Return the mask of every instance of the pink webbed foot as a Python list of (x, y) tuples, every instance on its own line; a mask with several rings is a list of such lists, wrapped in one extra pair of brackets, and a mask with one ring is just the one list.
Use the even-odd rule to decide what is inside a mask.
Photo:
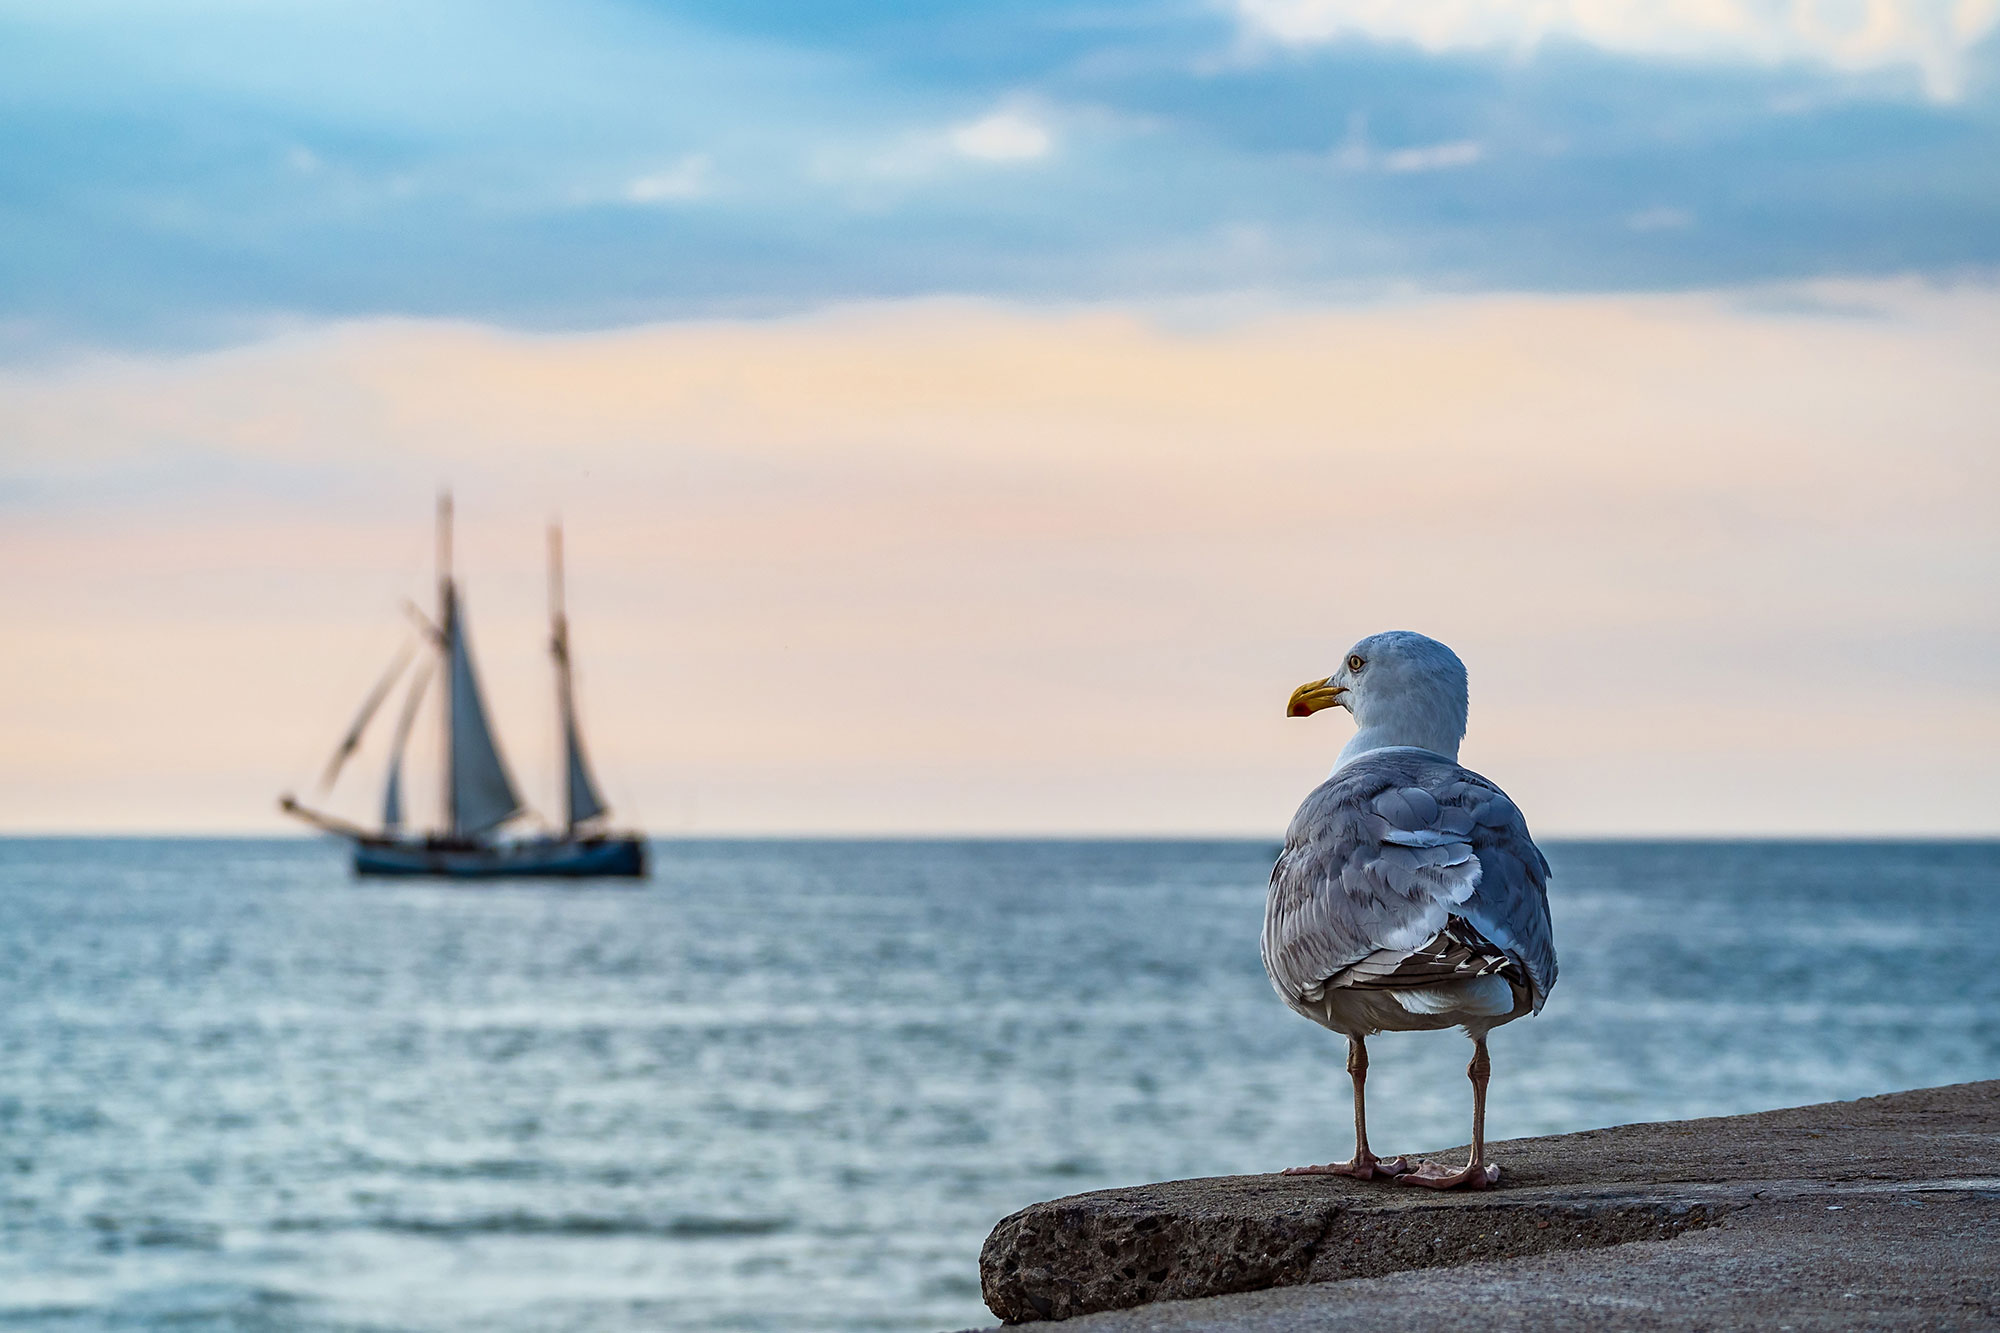
[(1426, 1162), (1396, 1177), (1398, 1183), (1436, 1189), (1486, 1189), (1497, 1185), (1502, 1171), (1496, 1163), (1482, 1163), (1455, 1170), (1439, 1164)]
[(1361, 1180), (1380, 1179), (1395, 1179), (1414, 1169), (1405, 1157), (1383, 1160), (1368, 1154), (1349, 1161), (1289, 1168), (1280, 1173), (1287, 1176), (1320, 1175), (1341, 1175)]

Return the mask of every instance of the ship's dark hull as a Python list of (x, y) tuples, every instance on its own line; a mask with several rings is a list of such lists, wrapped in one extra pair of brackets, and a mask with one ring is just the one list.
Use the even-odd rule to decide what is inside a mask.
[(363, 876), (423, 876), (468, 879), (524, 878), (643, 878), (647, 873), (644, 843), (638, 837), (614, 836), (584, 839), (542, 838), (492, 844), (410, 839), (369, 839), (355, 844), (354, 873)]

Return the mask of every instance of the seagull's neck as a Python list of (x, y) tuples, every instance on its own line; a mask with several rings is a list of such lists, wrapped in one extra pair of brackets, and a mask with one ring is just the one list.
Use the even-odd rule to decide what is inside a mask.
[(1405, 726), (1378, 726), (1360, 728), (1342, 750), (1334, 768), (1335, 773), (1364, 754), (1383, 749), (1418, 749), (1441, 755), (1456, 764), (1458, 758), (1459, 738), (1442, 729), (1430, 730)]

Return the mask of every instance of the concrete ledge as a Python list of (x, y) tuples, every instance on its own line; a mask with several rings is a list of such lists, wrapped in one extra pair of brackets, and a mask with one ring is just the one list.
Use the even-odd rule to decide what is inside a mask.
[(980, 1257), (982, 1286), (989, 1309), (1008, 1323), (1067, 1318), (1168, 1300), (1183, 1300), (1668, 1239), (1715, 1226), (1734, 1212), (1778, 1205), (1802, 1227), (1843, 1206), (1821, 1202), (1830, 1196), (1959, 1192), (2000, 1198), (2000, 1082), (1987, 1082), (1737, 1117), (1641, 1125), (1496, 1144), (1492, 1154), (1506, 1173), (1499, 1190), (1448, 1195), (1333, 1177), (1225, 1177), (1096, 1192), (1032, 1206), (1000, 1222)]

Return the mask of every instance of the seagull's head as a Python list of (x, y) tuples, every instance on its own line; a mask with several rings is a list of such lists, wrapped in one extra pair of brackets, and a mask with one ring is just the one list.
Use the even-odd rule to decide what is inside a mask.
[(1411, 631), (1391, 631), (1371, 635), (1352, 645), (1336, 672), (1302, 686), (1291, 695), (1287, 716), (1302, 717), (1333, 706), (1345, 707), (1353, 716), (1359, 730), (1344, 755), (1385, 746), (1416, 746), (1455, 758), (1467, 725), (1468, 691), (1466, 668), (1454, 652), (1441, 642)]

